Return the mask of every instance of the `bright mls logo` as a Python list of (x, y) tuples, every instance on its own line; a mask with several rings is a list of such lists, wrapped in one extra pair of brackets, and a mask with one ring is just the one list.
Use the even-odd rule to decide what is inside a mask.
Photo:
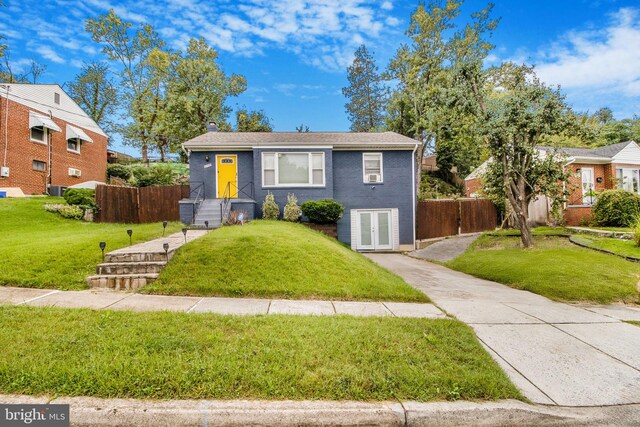
[(0, 404), (0, 426), (5, 427), (25, 426), (60, 427), (67, 427), (70, 425), (69, 420), (69, 405), (60, 404), (44, 405), (14, 404), (15, 405)]

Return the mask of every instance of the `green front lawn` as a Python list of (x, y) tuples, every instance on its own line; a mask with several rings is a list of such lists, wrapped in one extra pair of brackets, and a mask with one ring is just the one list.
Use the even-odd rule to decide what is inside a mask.
[(640, 259), (640, 247), (636, 246), (635, 242), (632, 240), (612, 238), (599, 238), (591, 235), (579, 234), (572, 237), (577, 242), (598, 249), (605, 250), (619, 255), (632, 257)]
[(415, 400), (420, 401), (522, 398), (520, 394), (478, 342), (470, 328), (455, 320), (384, 318), (277, 316), (228, 316), (157, 312), (145, 313), (0, 306), (0, 393), (40, 395), (91, 396), (110, 398), (207, 399), (317, 399), (375, 401)]
[[(0, 285), (5, 285), (44, 288), (77, 289), (86, 287), (84, 280), (86, 276), (94, 274), (96, 265), (101, 262), (101, 253), (98, 245), (100, 241), (106, 241), (108, 252), (129, 245), (129, 238), (126, 232), (129, 228), (133, 229), (133, 244), (162, 236), (162, 224), (99, 224), (65, 219), (58, 215), (44, 211), (42, 207), (45, 203), (64, 203), (63, 198), (47, 197), (29, 198), (0, 199)], [(168, 233), (179, 231), (180, 227), (179, 223), (171, 223), (167, 228)]]
[(398, 276), (380, 267), (362, 255), (351, 250), (335, 240), (302, 225), (277, 221), (254, 221), (244, 226), (223, 227), (182, 247), (160, 275), (158, 280), (142, 290), (147, 293), (175, 295), (288, 298), (297, 299), (384, 300), (427, 302), (427, 297), (407, 284)]
[(615, 256), (600, 253), (574, 245), (565, 238), (534, 236), (534, 247), (530, 249), (521, 249), (519, 239), (512, 237), (499, 237), (484, 235), (474, 242), (470, 248), (460, 256), (444, 265), (475, 276), (505, 284), (514, 288), (528, 290), (554, 300), (563, 301), (610, 303), (615, 301), (640, 302), (636, 285), (640, 278), (640, 265)]
[[(535, 236), (554, 236), (563, 235), (561, 236), (572, 234), (571, 230), (564, 227), (540, 226), (532, 229), (532, 234)], [(488, 232), (487, 234), (493, 235), (506, 236), (520, 236), (520, 230), (515, 228), (510, 228), (508, 229), (504, 229)]]

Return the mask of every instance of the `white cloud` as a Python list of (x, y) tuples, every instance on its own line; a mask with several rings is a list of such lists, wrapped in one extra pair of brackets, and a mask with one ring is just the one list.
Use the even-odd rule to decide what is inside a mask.
[(549, 84), (558, 84), (570, 91), (598, 91), (602, 93), (614, 93), (627, 97), (640, 97), (640, 9), (624, 8), (611, 16), (610, 26), (598, 30), (569, 32), (563, 39), (541, 51), (538, 55), (539, 60), (535, 61), (537, 74)]
[(34, 50), (38, 53), (44, 58), (56, 63), (65, 63), (65, 60), (60, 56), (49, 46), (43, 45), (38, 45)]
[(202, 37), (216, 49), (248, 57), (261, 55), (268, 49), (280, 49), (297, 55), (302, 62), (328, 71), (344, 71), (358, 45), (364, 43), (371, 45), (387, 42), (390, 35), (396, 35), (400, 20), (390, 15), (393, 5), (391, 1), (371, 2), (364, 0), (243, 0), (239, 1), (221, 0), (214, 2), (207, 0), (131, 0), (124, 3), (116, 0), (50, 0), (43, 5), (43, 16), (58, 16), (52, 22), (25, 12), (40, 7), (40, 0), (22, 0), (11, 4), (19, 4), (20, 12), (12, 13), (17, 19), (20, 31), (15, 33), (16, 38), (28, 31), (34, 33), (31, 41), (45, 44), (51, 47), (47, 54), (58, 61), (69, 51), (86, 53), (90, 57), (98, 56), (99, 48), (84, 30), (84, 20), (107, 12), (112, 7), (121, 18), (136, 24), (151, 23), (171, 48), (184, 50), (190, 37)]

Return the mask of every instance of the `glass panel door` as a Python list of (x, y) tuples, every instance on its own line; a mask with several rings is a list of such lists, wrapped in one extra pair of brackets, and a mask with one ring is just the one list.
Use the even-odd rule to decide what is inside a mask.
[(390, 222), (391, 216), (389, 211), (380, 211), (376, 213), (376, 219), (377, 225), (375, 228), (376, 236), (375, 249), (391, 249), (391, 226)]
[(594, 175), (593, 168), (582, 168), (582, 186), (583, 204), (592, 205), (595, 201)]
[(373, 217), (372, 212), (359, 212), (359, 237), (360, 241), (359, 248), (362, 249), (374, 249), (373, 236)]

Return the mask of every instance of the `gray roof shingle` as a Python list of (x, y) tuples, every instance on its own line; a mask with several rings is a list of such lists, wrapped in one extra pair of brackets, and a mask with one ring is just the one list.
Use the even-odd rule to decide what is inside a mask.
[(418, 141), (394, 132), (373, 132), (369, 133), (345, 132), (208, 132), (185, 142), (183, 146), (187, 149), (202, 149), (229, 146), (239, 147), (272, 146), (283, 144), (288, 144), (301, 146), (310, 145), (330, 145), (339, 147), (360, 146), (399, 148), (414, 148)]
[(609, 159), (613, 157), (621, 151), (633, 141), (628, 141), (619, 143), (600, 147), (591, 149), (587, 148), (556, 147), (543, 146), (537, 147), (546, 151), (551, 151), (556, 150), (570, 157), (587, 157)]

